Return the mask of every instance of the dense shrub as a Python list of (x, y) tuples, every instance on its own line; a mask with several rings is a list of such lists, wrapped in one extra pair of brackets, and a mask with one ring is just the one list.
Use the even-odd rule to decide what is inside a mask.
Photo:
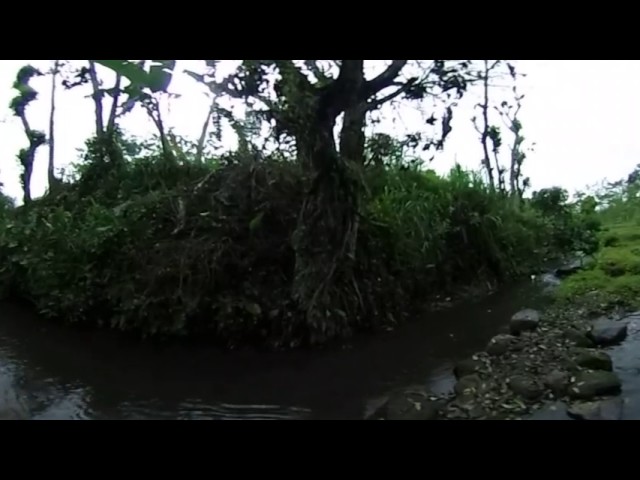
[[(242, 159), (229, 156), (204, 163), (182, 163), (155, 156), (120, 163), (111, 169), (89, 160), (77, 179), (65, 185), (55, 196), (44, 197), (25, 207), (3, 210), (0, 231), (0, 279), (4, 291), (32, 301), (43, 315), (152, 335), (208, 334), (228, 342), (249, 342), (288, 345), (305, 340), (306, 333), (290, 300), (295, 257), (290, 243), (304, 194), (304, 178), (296, 164), (279, 159)], [(593, 227), (577, 209), (564, 208), (566, 198), (554, 203), (550, 210), (543, 202), (521, 203), (489, 190), (477, 175), (455, 167), (447, 176), (399, 166), (376, 166), (365, 173), (366, 195), (358, 240), (356, 274), (363, 313), (351, 320), (356, 331), (396, 322), (411, 312), (413, 306), (441, 293), (453, 294), (460, 287), (509, 279), (532, 270), (550, 255), (569, 252)]]

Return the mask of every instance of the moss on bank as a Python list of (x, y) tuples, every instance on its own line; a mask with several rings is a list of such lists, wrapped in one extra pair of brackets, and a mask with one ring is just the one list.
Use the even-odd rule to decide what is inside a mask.
[(601, 236), (602, 249), (595, 255), (595, 261), (590, 267), (568, 278), (560, 286), (557, 293), (558, 300), (563, 304), (580, 303), (585, 303), (595, 306), (600, 303), (615, 304), (631, 308), (640, 308), (640, 225), (633, 223), (607, 225)]

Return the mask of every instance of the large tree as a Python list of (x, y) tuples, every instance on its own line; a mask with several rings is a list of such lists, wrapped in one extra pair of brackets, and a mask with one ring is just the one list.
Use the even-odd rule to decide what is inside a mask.
[[(274, 123), (278, 133), (291, 136), (295, 141), (297, 157), (309, 177), (308, 191), (300, 212), (293, 242), (296, 258), (292, 297), (304, 313), (304, 318), (313, 334), (311, 342), (346, 333), (356, 315), (366, 310), (359, 286), (353, 272), (359, 221), (360, 185), (359, 168), (363, 164), (365, 141), (364, 130), (367, 114), (396, 99), (419, 99), (439, 97), (445, 94), (452, 99), (461, 96), (466, 87), (469, 62), (434, 61), (427, 64), (405, 60), (393, 60), (377, 75), (367, 79), (364, 60), (299, 61), (285, 60), (245, 61), (217, 86), (220, 93), (246, 100), (254, 110), (262, 104), (265, 116)], [(443, 134), (450, 132), (451, 108), (448, 104), (443, 122)], [(342, 125), (337, 143), (334, 137), (336, 122), (342, 114)], [(411, 69), (415, 72), (409, 76), (402, 74)], [(441, 148), (442, 141), (434, 143)]]

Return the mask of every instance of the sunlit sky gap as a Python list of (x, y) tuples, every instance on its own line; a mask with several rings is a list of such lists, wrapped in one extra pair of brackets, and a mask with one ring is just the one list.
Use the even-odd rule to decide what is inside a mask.
[[(640, 91), (629, 87), (640, 79), (640, 60), (601, 60), (528, 60), (516, 62), (518, 70), (528, 76), (519, 80), (519, 89), (525, 96), (520, 117), (527, 143), (535, 142), (535, 151), (528, 153), (523, 175), (530, 177), (533, 189), (558, 185), (574, 191), (605, 179), (614, 180), (626, 176), (640, 161), (640, 137), (637, 133), (640, 128)], [(2, 60), (0, 64), (0, 178), (4, 184), (5, 193), (15, 198), (22, 197), (16, 153), (28, 144), (21, 125), (8, 108), (9, 102), (15, 94), (11, 87), (18, 69), (28, 63), (43, 70), (50, 68), (51, 62), (38, 60)], [(89, 87), (69, 91), (59, 88), (57, 94), (56, 137), (56, 166), (64, 168), (79, 157), (77, 151), (94, 132), (94, 106), (88, 97)], [(203, 61), (180, 60), (169, 91), (181, 95), (166, 105), (167, 115), (166, 122), (175, 133), (196, 140), (199, 135), (210, 104), (205, 94), (205, 89), (183, 72), (187, 69), (203, 72)], [(482, 152), (477, 133), (471, 122), (479, 92), (473, 90), (459, 102), (444, 152), (437, 155), (430, 168), (445, 173), (457, 162), (468, 168), (478, 169)], [(384, 110), (384, 120), (375, 127), (375, 131), (397, 134), (420, 130), (424, 125), (424, 117), (413, 106), (404, 105), (399, 108)], [(50, 77), (36, 78), (32, 83), (40, 97), (28, 107), (28, 115), (32, 128), (47, 131), (50, 103)], [(156, 134), (155, 128), (142, 109), (136, 109), (119, 123), (128, 133), (142, 137)], [(46, 189), (47, 147), (38, 150), (32, 184), (33, 195), (41, 195)], [(227, 129), (223, 137), (224, 146), (231, 147), (235, 145), (234, 133)], [(369, 61), (372, 74), (384, 67), (383, 61)], [(109, 72), (100, 71), (107, 85), (112, 81)], [(224, 66), (228, 69), (234, 65), (230, 63)]]

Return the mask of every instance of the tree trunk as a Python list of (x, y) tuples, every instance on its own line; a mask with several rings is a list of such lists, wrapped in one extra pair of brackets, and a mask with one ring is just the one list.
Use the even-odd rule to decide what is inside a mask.
[[(297, 125), (304, 125), (295, 134), (300, 163), (310, 175), (312, 184), (302, 207), (293, 241), (296, 259), (293, 293), (294, 300), (303, 309), (311, 344), (349, 335), (364, 306), (354, 275), (354, 269), (359, 218), (360, 181), (355, 169), (364, 162), (364, 125), (367, 106), (363, 65), (363, 60), (344, 60), (339, 75), (333, 88), (318, 96), (308, 117), (298, 119)], [(340, 137), (340, 153), (337, 152), (333, 132), (336, 119), (341, 112), (345, 113), (344, 122)]]
[(57, 180), (55, 176), (55, 135), (54, 131), (55, 123), (55, 113), (56, 101), (55, 103), (57, 77), (60, 65), (57, 59), (54, 64), (52, 75), (51, 96), (49, 126), (49, 155), (47, 172), (48, 176), (49, 192), (55, 189), (57, 184)]
[(312, 179), (312, 185), (303, 203), (293, 241), (296, 258), (293, 297), (304, 313), (312, 345), (329, 339), (347, 335), (351, 332), (352, 321), (357, 317), (358, 299), (357, 289), (353, 275), (354, 248), (357, 235), (358, 201), (358, 184), (341, 155), (337, 153), (333, 136), (333, 123), (319, 121), (306, 130), (310, 135), (296, 139), (301, 163), (307, 167)]
[(492, 166), (488, 148), (489, 130), (488, 107), (489, 109), (489, 74), (488, 61), (485, 60), (485, 66), (483, 82), (483, 102), (482, 106), (483, 126), (482, 137), (481, 137), (484, 156), (483, 162), (488, 176), (489, 185), (492, 191), (495, 187), (495, 185)]
[(28, 154), (28, 159), (23, 166), (24, 167), (24, 171), (22, 175), (23, 191), (23, 201), (25, 204), (30, 203), (32, 199), (30, 186), (33, 169), (33, 154)]
[(89, 74), (93, 91), (92, 97), (94, 101), (95, 111), (95, 117), (96, 135), (99, 139), (104, 134), (103, 107), (102, 101), (103, 97), (96, 71), (95, 61), (89, 60)]

